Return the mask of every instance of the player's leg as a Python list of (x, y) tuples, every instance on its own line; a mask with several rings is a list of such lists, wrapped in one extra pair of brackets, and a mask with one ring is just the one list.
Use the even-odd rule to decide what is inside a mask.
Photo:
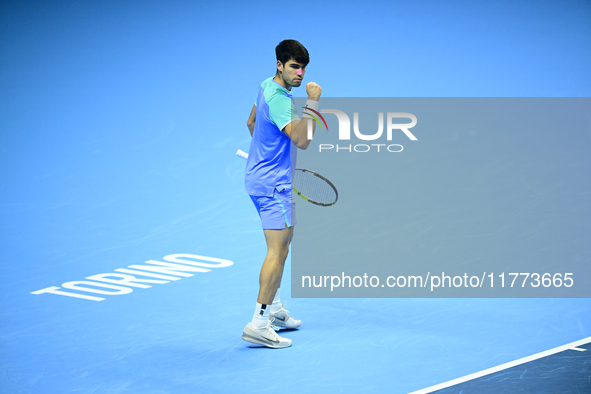
[(267, 245), (267, 253), (260, 273), (259, 282), (260, 287), (257, 301), (261, 304), (272, 305), (275, 294), (280, 285), (284, 269), (287, 256), (289, 252), (289, 245), (292, 237), (293, 227), (289, 227), (281, 230), (264, 230), (265, 237)]
[[(276, 293), (275, 291), (275, 296), (273, 299), (273, 303), (271, 308), (271, 312), (275, 312), (281, 308), (280, 295), (280, 290), (282, 279), (283, 273), (285, 269), (285, 264), (278, 280), (278, 287)], [(290, 236), (288, 242), (290, 246), (293, 238), (293, 235), (295, 227), (292, 226)]]
[(287, 203), (286, 198), (290, 197), (290, 191), (286, 191), (283, 196), (278, 193), (272, 197), (251, 197), (260, 215), (267, 245), (267, 253), (259, 277), (259, 293), (253, 318), (244, 329), (242, 338), (249, 342), (275, 348), (291, 346), (291, 340), (278, 336), (271, 326), (269, 319), (270, 312), (274, 297), (280, 284), (286, 259), (289, 251), (289, 246), (293, 230), (290, 225), (291, 219), (291, 204)]
[(282, 276), (286, 258), (289, 251), (289, 243), (291, 239), (292, 227), (279, 230), (264, 230), (265, 237), (267, 244), (267, 253), (260, 273), (259, 280), (260, 288), (256, 307), (252, 322), (245, 327), (242, 338), (249, 342), (274, 348), (278, 348), (291, 346), (291, 340), (278, 336), (271, 326), (269, 319), (271, 306)]
[[(277, 312), (281, 309), (283, 308), (283, 304), (281, 302), (280, 294), (280, 290), (282, 279), (283, 273), (285, 269), (285, 265), (284, 268), (279, 278), (279, 284), (272, 302), (270, 312), (271, 315)], [(292, 225), (291, 229), (292, 229), (289, 240), (289, 244), (291, 244), (291, 241), (293, 237), (294, 228)], [(293, 212), (292, 210), (292, 214), (293, 216)]]
[[(276, 291), (275, 296), (272, 303), (269, 315), (269, 320), (272, 326), (276, 329), (295, 329), (301, 327), (301, 321), (290, 316), (289, 311), (284, 308), (284, 304), (281, 303), (280, 296), (280, 289), (282, 277), (284, 270), (284, 266), (283, 269), (278, 280), (279, 285)], [(288, 244), (290, 244), (293, 237), (294, 227), (291, 227), (291, 232), (289, 236)], [(292, 218), (295, 219), (295, 214)]]

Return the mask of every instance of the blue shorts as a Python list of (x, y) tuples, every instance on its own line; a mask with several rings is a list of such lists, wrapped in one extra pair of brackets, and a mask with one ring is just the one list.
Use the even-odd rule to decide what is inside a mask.
[(292, 190), (288, 188), (279, 192), (276, 188), (273, 197), (261, 196), (250, 196), (258, 212), (261, 219), (263, 229), (283, 229), (294, 226), (296, 225), (295, 204), (292, 198)]

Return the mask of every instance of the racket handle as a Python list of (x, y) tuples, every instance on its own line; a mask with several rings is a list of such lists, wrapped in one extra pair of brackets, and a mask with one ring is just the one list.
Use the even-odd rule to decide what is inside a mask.
[(245, 159), (248, 159), (248, 154), (245, 152), (239, 149), (238, 150), (236, 153), (236, 155)]

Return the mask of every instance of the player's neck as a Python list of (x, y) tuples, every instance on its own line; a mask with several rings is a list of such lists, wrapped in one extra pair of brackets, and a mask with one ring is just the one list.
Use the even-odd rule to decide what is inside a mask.
[(289, 85), (285, 83), (285, 82), (279, 73), (277, 72), (273, 80), (289, 91), (291, 91), (292, 86)]

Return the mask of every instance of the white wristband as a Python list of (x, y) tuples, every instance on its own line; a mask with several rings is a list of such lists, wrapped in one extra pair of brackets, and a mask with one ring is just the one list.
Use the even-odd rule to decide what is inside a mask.
[[(309, 108), (315, 111), (318, 111), (318, 101), (308, 99), (306, 103), (306, 108), (304, 109), (304, 113), (302, 117), (302, 118), (306, 118), (313, 119), (310, 115), (306, 113), (306, 109)], [(313, 114), (314, 116), (314, 112), (313, 111), (309, 111)]]

